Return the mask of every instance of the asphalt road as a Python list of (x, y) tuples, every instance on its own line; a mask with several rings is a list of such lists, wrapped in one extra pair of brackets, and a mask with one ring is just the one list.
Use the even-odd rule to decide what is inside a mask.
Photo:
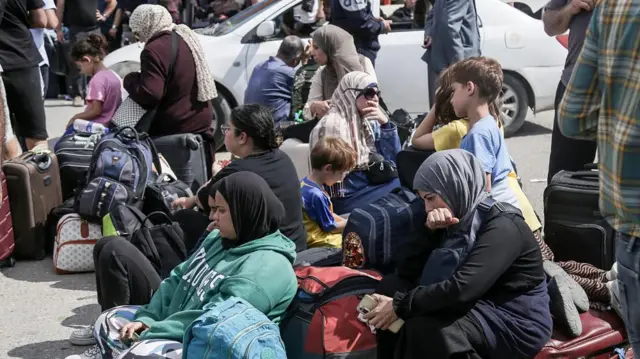
[[(51, 258), (42, 261), (32, 262), (19, 262), (14, 268), (2, 269), (0, 275), (0, 359), (9, 358), (38, 359), (63, 359), (68, 355), (82, 352), (85, 348), (72, 346), (67, 340), (74, 326), (90, 324), (99, 314), (99, 308), (96, 301), (94, 274), (56, 275), (53, 270)], [(553, 115), (551, 111), (539, 114), (530, 122), (526, 123), (518, 135), (507, 140), (510, 153), (517, 163), (526, 193), (538, 213), (542, 214), (542, 195), (546, 184), (547, 168)], [(70, 117), (81, 109), (68, 106), (64, 101), (47, 101), (48, 134), (55, 136), (61, 135)]]

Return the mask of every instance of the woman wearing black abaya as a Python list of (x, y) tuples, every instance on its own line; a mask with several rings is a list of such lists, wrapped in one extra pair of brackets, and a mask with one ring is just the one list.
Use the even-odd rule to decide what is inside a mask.
[[(383, 278), (375, 296), (379, 303), (375, 309), (364, 317), (378, 329), (378, 358), (431, 358), (435, 359), (468, 358), (516, 359), (533, 357), (550, 338), (552, 327), (545, 277), (540, 250), (532, 233), (517, 210), (510, 210), (503, 204), (493, 204), (485, 190), (485, 176), (477, 159), (467, 151), (458, 149), (438, 152), (430, 156), (420, 167), (414, 181), (414, 188), (424, 200), (427, 213), (426, 226), (432, 230), (430, 238), (416, 241), (399, 263), (396, 273)], [(443, 261), (443, 253), (434, 249), (453, 248), (452, 241), (463, 237), (463, 247), (471, 243), (470, 249), (458, 251), (460, 261), (444, 270), (451, 262)], [(385, 330), (399, 317), (406, 322), (398, 335)], [(476, 223), (475, 242), (470, 235), (472, 223)], [(475, 216), (481, 205), (484, 214), (480, 217)]]

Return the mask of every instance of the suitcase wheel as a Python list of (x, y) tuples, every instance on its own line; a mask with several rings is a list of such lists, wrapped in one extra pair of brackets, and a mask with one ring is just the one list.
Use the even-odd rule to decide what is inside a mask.
[(15, 259), (11, 256), (6, 259), (0, 261), (0, 268), (7, 267), (14, 267), (15, 265)]

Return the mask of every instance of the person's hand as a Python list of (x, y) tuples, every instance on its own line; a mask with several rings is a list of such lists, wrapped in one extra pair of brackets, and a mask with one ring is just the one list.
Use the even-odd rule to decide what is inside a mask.
[(385, 125), (389, 121), (387, 117), (382, 113), (377, 102), (373, 101), (368, 101), (367, 103), (368, 107), (364, 108), (361, 112), (363, 117), (369, 119), (375, 119), (381, 125)]
[(63, 29), (57, 29), (55, 30), (56, 32), (57, 39), (59, 42), (63, 42), (64, 40), (64, 34), (62, 30)]
[(211, 222), (207, 227), (206, 231), (211, 232), (217, 228), (216, 222)]
[(381, 19), (381, 22), (383, 26), (383, 33), (389, 33), (391, 30), (391, 24), (394, 22), (391, 20), (387, 20)]
[(594, 0), (571, 0), (568, 6), (571, 13), (575, 15), (576, 14), (580, 13), (582, 11), (592, 11), (595, 6), (596, 1)]
[(140, 333), (148, 328), (146, 325), (141, 322), (130, 322), (123, 326), (120, 331), (120, 339), (123, 340), (129, 340), (134, 339), (133, 335), (135, 334), (133, 333)]
[(378, 329), (387, 330), (389, 326), (399, 319), (395, 312), (393, 308), (393, 299), (389, 297), (378, 294), (372, 294), (373, 298), (378, 301), (378, 305), (372, 310), (368, 314), (363, 315), (363, 319), (367, 320), (369, 324), (373, 326)]
[(101, 13), (100, 12), (100, 11), (96, 9), (96, 19), (98, 22), (102, 22), (106, 21), (106, 17)]
[(186, 209), (191, 208), (195, 206), (196, 202), (195, 197), (182, 197), (173, 201), (171, 205), (173, 210)]
[(431, 43), (432, 39), (431, 36), (426, 36), (424, 37), (423, 48), (426, 48), (424, 49), (431, 47)]
[(109, 29), (108, 35), (112, 38), (115, 38), (117, 34), (117, 28), (111, 27), (113, 28)]
[(330, 107), (330, 101), (317, 101), (312, 104), (310, 109), (312, 113), (315, 117), (320, 118), (324, 117), (328, 111)]
[(453, 216), (453, 215), (448, 208), (438, 208), (431, 211), (427, 214), (426, 226), (432, 230), (445, 228), (455, 224), (459, 223), (459, 219)]
[(311, 39), (307, 45), (306, 45), (301, 57), (300, 61), (304, 66), (310, 58), (311, 58), (313, 49), (312, 45), (312, 41)]
[(73, 125), (74, 121), (78, 118), (74, 115), (69, 121), (66, 126), (66, 128), (67, 128)]

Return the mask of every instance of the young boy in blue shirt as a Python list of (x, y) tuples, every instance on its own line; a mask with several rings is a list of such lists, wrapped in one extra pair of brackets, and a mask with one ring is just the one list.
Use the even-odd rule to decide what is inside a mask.
[(322, 185), (331, 186), (343, 180), (348, 172), (355, 167), (356, 154), (352, 147), (342, 139), (334, 137), (328, 137), (319, 141), (310, 152), (311, 173), (301, 181), (301, 192), (303, 207), (303, 221), (307, 234), (307, 244), (309, 248), (318, 247), (329, 247), (342, 248), (342, 231), (346, 224), (347, 220), (335, 214), (329, 197)]
[(451, 65), (449, 72), (451, 79), (453, 94), (450, 101), (458, 118), (468, 118), (469, 130), (460, 143), (460, 148), (473, 153), (480, 161), (487, 177), (487, 190), (496, 201), (508, 203), (520, 209), (518, 198), (508, 185), (507, 177), (513, 168), (506, 144), (500, 132), (496, 118), (500, 113), (491, 114), (489, 104), (495, 101), (501, 93), (503, 82), (503, 74), (501, 66), (496, 60), (485, 57), (471, 57)]

